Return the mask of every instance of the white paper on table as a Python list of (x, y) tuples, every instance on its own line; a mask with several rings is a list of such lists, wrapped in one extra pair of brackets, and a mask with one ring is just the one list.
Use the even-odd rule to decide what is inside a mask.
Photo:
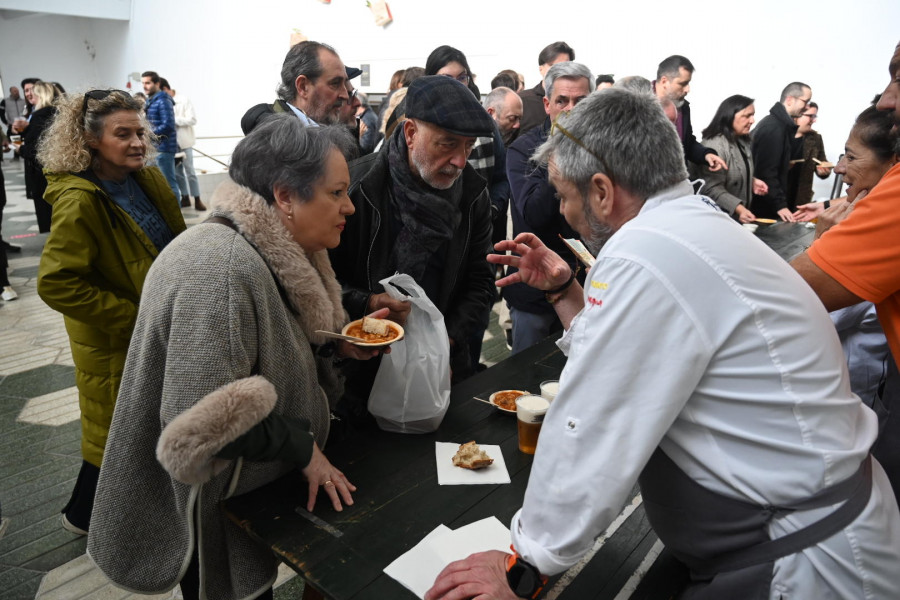
[(475, 470), (458, 467), (453, 464), (452, 459), (459, 449), (460, 444), (454, 443), (436, 442), (435, 450), (438, 480), (439, 485), (484, 484), (508, 484), (511, 480), (500, 447), (496, 445), (489, 445), (479, 446), (495, 461), (491, 465), (485, 468)]
[(422, 598), (432, 585), (437, 576), (447, 563), (442, 563), (442, 559), (437, 555), (429, 544), (432, 539), (453, 531), (441, 524), (426, 536), (414, 547), (399, 557), (382, 571)]
[(511, 538), (509, 530), (495, 517), (489, 517), (455, 530), (450, 530), (442, 524), (431, 532), (418, 544), (385, 568), (384, 572), (421, 598), (432, 586), (439, 573), (450, 563), (467, 557), (472, 553), (494, 550), (509, 552)]

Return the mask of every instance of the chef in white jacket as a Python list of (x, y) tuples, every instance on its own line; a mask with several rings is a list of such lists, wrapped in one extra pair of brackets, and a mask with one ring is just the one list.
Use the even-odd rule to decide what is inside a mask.
[(488, 260), (517, 266), (520, 271), (498, 285), (520, 281), (546, 291), (567, 330), (558, 344), (568, 357), (557, 396), (543, 425), (523, 506), (510, 523), (515, 554), (480, 553), (446, 567), (426, 599), (533, 597), (545, 576), (560, 573), (576, 563), (614, 519), (638, 479), (649, 520), (666, 546), (692, 570), (691, 598), (900, 598), (900, 514), (884, 471), (868, 454), (877, 434), (877, 418), (851, 391), (840, 344), (822, 303), (788, 264), (704, 198), (691, 192), (676, 131), (653, 98), (611, 88), (591, 95), (556, 123), (548, 142), (538, 150), (561, 199), (561, 212), (598, 256), (582, 290), (565, 262), (528, 233), (495, 246), (519, 255), (492, 255)]

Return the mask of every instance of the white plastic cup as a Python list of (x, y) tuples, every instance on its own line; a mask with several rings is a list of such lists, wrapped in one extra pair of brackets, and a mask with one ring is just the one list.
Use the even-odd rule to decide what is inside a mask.
[(547, 399), (551, 404), (554, 400), (559, 390), (559, 380), (546, 380), (540, 384), (540, 388), (541, 396)]
[(535, 453), (541, 426), (550, 403), (545, 397), (534, 395), (524, 395), (516, 398), (518, 433), (518, 442), (519, 450), (527, 454)]

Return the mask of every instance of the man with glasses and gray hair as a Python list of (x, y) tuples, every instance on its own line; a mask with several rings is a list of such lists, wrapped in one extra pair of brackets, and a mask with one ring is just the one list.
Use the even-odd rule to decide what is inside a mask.
[(248, 110), (241, 120), (241, 128), (245, 135), (269, 115), (275, 113), (293, 113), (307, 126), (314, 126), (341, 123), (341, 108), (350, 102), (347, 86), (348, 76), (344, 65), (334, 48), (326, 44), (312, 41), (303, 41), (290, 48), (284, 60), (281, 73), (281, 83), (278, 87), (278, 97), (273, 104), (259, 104)]
[(793, 199), (788, 197), (788, 175), (792, 153), (792, 143), (799, 126), (794, 120), (802, 115), (812, 97), (811, 87), (801, 82), (792, 82), (785, 87), (781, 94), (780, 101), (774, 104), (767, 115), (756, 126), (752, 133), (752, 143), (751, 147), (754, 164), (754, 177), (765, 182), (769, 188), (767, 194), (762, 196), (754, 194), (752, 201), (753, 212), (757, 217), (779, 219), (791, 222), (796, 221), (792, 214), (797, 210)]
[(537, 154), (560, 197), (562, 212), (597, 256), (583, 287), (575, 282), (569, 265), (529, 233), (495, 247), (515, 254), (489, 256), (489, 261), (518, 267), (518, 271), (497, 284), (522, 282), (544, 292), (567, 329), (557, 344), (568, 357), (558, 393), (544, 420), (523, 504), (509, 525), (514, 554), (491, 550), (448, 565), (425, 596), (426, 600), (484, 597), (507, 599), (536, 596), (547, 577), (577, 564), (616, 517), (638, 481), (649, 522), (668, 550), (690, 570), (685, 598), (770, 598), (788, 591), (796, 598), (899, 598), (900, 513), (883, 468), (868, 455), (878, 429), (876, 415), (851, 393), (840, 344), (825, 309), (791, 267), (704, 197), (693, 194), (677, 133), (654, 97), (613, 88), (592, 95), (563, 117)]
[[(553, 65), (547, 72), (543, 84), (546, 94), (543, 99), (545, 117), (542, 125), (522, 135), (510, 146), (507, 157), (507, 173), (511, 190), (513, 236), (526, 232), (532, 232), (548, 247), (565, 257), (573, 270), (577, 268), (577, 260), (558, 237), (577, 238), (577, 234), (560, 214), (559, 203), (555, 191), (549, 181), (546, 167), (532, 161), (533, 152), (546, 141), (554, 121), (594, 91), (595, 81), (590, 69), (580, 63), (564, 62)], [(539, 342), (552, 333), (560, 331), (562, 326), (551, 305), (540, 291), (521, 284), (508, 287), (503, 294), (509, 307), (512, 324), (512, 354), (517, 353)]]

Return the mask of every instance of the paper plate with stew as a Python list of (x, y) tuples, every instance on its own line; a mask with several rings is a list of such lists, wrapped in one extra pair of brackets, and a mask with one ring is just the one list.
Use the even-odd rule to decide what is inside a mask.
[(372, 347), (387, 346), (403, 338), (404, 330), (402, 326), (390, 320), (366, 317), (349, 323), (340, 331), (344, 335), (360, 338), (365, 341), (351, 342), (359, 346)]
[(489, 400), (497, 409), (506, 412), (516, 414), (516, 399), (520, 396), (530, 394), (526, 391), (516, 390), (501, 390), (490, 395)]

